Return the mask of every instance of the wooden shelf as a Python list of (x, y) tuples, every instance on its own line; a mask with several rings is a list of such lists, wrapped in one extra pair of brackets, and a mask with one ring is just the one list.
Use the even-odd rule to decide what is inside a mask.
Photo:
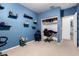
[(0, 5), (0, 10), (4, 9), (4, 7)]
[(14, 16), (13, 12), (9, 11), (9, 15), (8, 18), (10, 18), (17, 19), (18, 15), (17, 14), (15, 15)]
[(11, 15), (9, 15), (8, 18), (17, 19), (17, 16)]
[(56, 16), (55, 18), (53, 18), (42, 20), (43, 24), (46, 25), (57, 24), (58, 22), (58, 20)]
[(37, 22), (32, 22), (35, 24), (37, 24)]
[(0, 26), (0, 30), (10, 30), (10, 27), (12, 26), (6, 25), (2, 26)]
[(23, 23), (24, 27), (29, 27), (29, 24), (24, 24)]
[(35, 26), (31, 26), (33, 27), (31, 28), (35, 30), (37, 28)]
[(25, 14), (24, 13), (24, 18), (33, 19), (33, 17), (29, 16)]

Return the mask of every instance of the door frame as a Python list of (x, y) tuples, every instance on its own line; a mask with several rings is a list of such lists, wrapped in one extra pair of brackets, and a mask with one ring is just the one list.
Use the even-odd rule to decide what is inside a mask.
[[(63, 19), (66, 18), (71, 18), (75, 16), (73, 15), (69, 15), (71, 16), (66, 16), (62, 17), (62, 35), (63, 35)], [(63, 37), (63, 36), (62, 36), (62, 40), (64, 40)], [(72, 39), (70, 38), (71, 39), (66, 39), (68, 40)], [(71, 21), (70, 19), (69, 21)]]
[[(74, 43), (73, 41), (75, 47), (77, 47), (77, 33), (76, 35), (76, 39), (73, 38), (73, 39)], [(75, 17), (76, 14), (76, 22), (77, 20), (77, 13), (73, 14), (75, 15), (64, 16), (66, 17)], [(65, 17), (62, 17), (62, 21), (63, 19)], [(74, 26), (74, 22), (73, 20), (73, 24)], [(62, 37), (62, 41), (63, 43), (63, 39)], [(73, 19), (74, 19), (75, 18), (73, 18)], [(77, 22), (76, 23), (77, 25)], [(63, 24), (62, 23), (62, 25), (63, 25)], [(76, 29), (77, 29), (77, 28), (76, 27)], [(74, 32), (73, 33), (74, 35)], [(63, 33), (62, 32), (62, 34), (63, 34)]]

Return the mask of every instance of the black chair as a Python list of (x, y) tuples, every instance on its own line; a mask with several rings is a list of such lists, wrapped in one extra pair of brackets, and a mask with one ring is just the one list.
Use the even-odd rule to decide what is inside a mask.
[(51, 38), (56, 34), (57, 34), (57, 32), (52, 30), (44, 29), (44, 36), (48, 37), (43, 41), (48, 42), (55, 41)]
[(7, 43), (8, 38), (4, 36), (1, 36), (0, 39), (0, 47), (5, 46)]
[[(2, 47), (6, 45), (7, 43), (8, 38), (4, 36), (1, 36), (0, 39), (0, 47)], [(9, 56), (6, 54), (2, 54), (2, 52), (0, 52), (0, 56)]]
[(37, 30), (34, 35), (35, 41), (41, 41), (41, 34), (40, 30)]

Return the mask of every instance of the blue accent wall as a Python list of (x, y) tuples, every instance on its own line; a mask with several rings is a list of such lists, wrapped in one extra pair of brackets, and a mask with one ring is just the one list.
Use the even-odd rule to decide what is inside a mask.
[[(4, 22), (12, 26), (11, 29), (6, 31), (7, 30), (2, 31), (1, 29), (0, 32), (0, 36), (7, 36), (8, 37), (8, 41), (6, 45), (2, 47), (0, 47), (0, 51), (3, 50), (10, 48), (14, 46), (17, 46), (19, 43), (19, 37), (21, 36), (25, 36), (28, 40), (29, 41), (33, 40), (34, 36), (33, 35), (36, 30), (33, 30), (31, 27), (32, 25), (37, 26), (33, 24), (33, 21), (28, 19), (23, 17), (24, 13), (25, 13), (30, 16), (32, 16), (36, 21), (37, 18), (36, 13), (35, 13), (27, 8), (26, 8), (21, 5), (16, 3), (12, 4), (13, 3), (9, 4), (9, 3), (4, 4), (6, 3), (2, 4), (0, 4), (6, 8), (2, 10), (0, 10), (0, 22)], [(18, 18), (16, 19), (14, 19), (8, 18), (8, 14), (11, 9), (14, 13), (18, 14)], [(30, 24), (28, 28), (24, 28), (23, 23), (23, 22), (27, 21), (28, 20), (29, 24)]]
[(53, 8), (41, 14), (39, 14), (38, 21), (38, 29), (42, 30), (41, 29), (41, 20), (47, 18), (57, 16), (58, 18), (58, 36), (57, 34), (58, 38), (58, 42), (60, 42), (62, 38), (62, 27), (61, 14), (61, 9), (59, 8)]
[(61, 15), (62, 17), (71, 15), (75, 14), (77, 7), (78, 6), (76, 6), (62, 10), (61, 11)]

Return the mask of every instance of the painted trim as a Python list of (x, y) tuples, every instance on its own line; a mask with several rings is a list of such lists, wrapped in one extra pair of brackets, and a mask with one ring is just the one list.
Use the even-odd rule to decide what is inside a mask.
[[(71, 16), (71, 17), (75, 15), (70, 15), (70, 16), (66, 16), (62, 17), (62, 21), (64, 17), (70, 17)], [(61, 44), (64, 40), (62, 37)], [(63, 25), (63, 24), (62, 23), (62, 25)], [(62, 32), (62, 34), (63, 34), (63, 33)]]
[(75, 15), (75, 14), (71, 15), (67, 16), (62, 17), (62, 18), (66, 17), (70, 17), (71, 16), (71, 17)]
[[(8, 49), (6, 49), (0, 52), (4, 53), (10, 50), (20, 47), (19, 45), (12, 47)], [(25, 43), (28, 44), (34, 41), (33, 39), (32, 41)]]
[[(76, 40), (74, 40), (76, 48), (77, 46), (77, 37), (76, 35)], [(75, 16), (76, 14), (76, 20), (77, 18), (77, 12), (73, 15)], [(75, 21), (77, 22), (77, 20)], [(77, 24), (78, 23), (76, 23), (76, 24)], [(76, 31), (77, 33), (77, 30)]]
[(19, 47), (19, 45), (12, 47), (8, 49), (6, 49), (0, 52), (4, 53), (15, 48)]
[[(71, 17), (69, 16), (73, 17), (78, 14), (76, 12), (75, 14), (67, 16), (62, 17), (62, 21), (64, 17)], [(73, 39), (75, 43), (75, 45), (74, 43), (75, 47), (79, 49), (77, 46), (77, 39), (75, 40)], [(65, 41), (64, 40), (63, 37), (61, 42)], [(63, 33), (62, 32), (62, 34), (63, 34)]]

